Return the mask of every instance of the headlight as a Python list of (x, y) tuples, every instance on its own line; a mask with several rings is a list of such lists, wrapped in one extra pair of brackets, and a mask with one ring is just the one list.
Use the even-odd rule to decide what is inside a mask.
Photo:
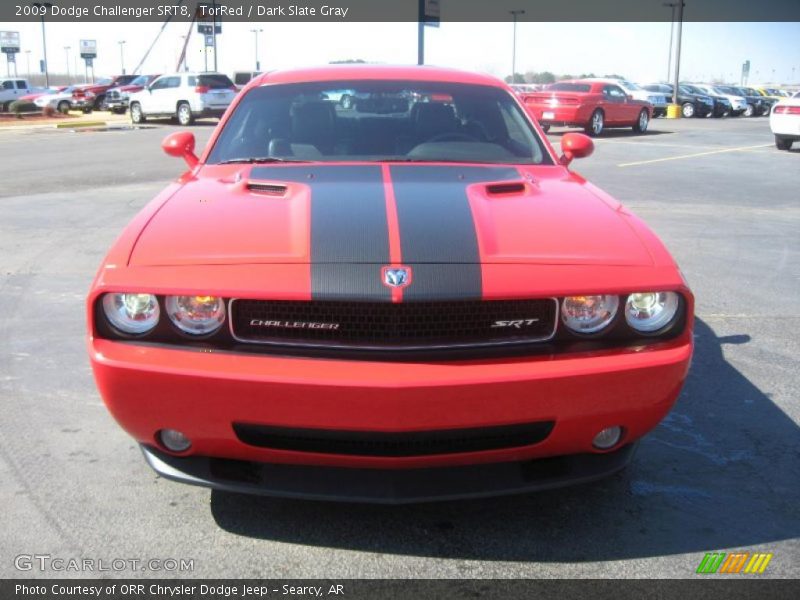
[(575, 332), (588, 334), (597, 332), (609, 325), (616, 315), (620, 301), (616, 295), (587, 295), (566, 297), (562, 302), (562, 321), (570, 329)]
[(154, 328), (159, 321), (160, 309), (156, 296), (151, 294), (127, 293), (108, 293), (103, 298), (103, 307), (105, 315), (113, 327), (126, 334), (137, 335), (143, 334)]
[(633, 329), (645, 333), (652, 333), (665, 327), (673, 320), (678, 310), (680, 303), (678, 294), (674, 292), (641, 292), (628, 295), (625, 307), (625, 317), (627, 322)]
[(193, 335), (206, 335), (218, 330), (224, 321), (226, 312), (223, 299), (215, 296), (167, 296), (166, 301), (166, 309), (170, 319), (181, 331)]

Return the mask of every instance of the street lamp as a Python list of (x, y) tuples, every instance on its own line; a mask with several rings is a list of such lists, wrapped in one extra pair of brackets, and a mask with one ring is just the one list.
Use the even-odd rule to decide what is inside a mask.
[(260, 71), (260, 63), (258, 57), (258, 34), (263, 32), (263, 29), (251, 29), (250, 32), (254, 33), (255, 43), (255, 71)]
[(512, 54), (512, 68), (511, 83), (516, 83), (516, 40), (517, 18), (520, 15), (525, 14), (525, 9), (518, 9), (509, 11), (513, 18), (513, 31)]
[(121, 74), (125, 76), (124, 57), (124, 52), (123, 48), (126, 41), (121, 39), (118, 43), (120, 47), (121, 70)]
[(665, 7), (670, 7), (672, 13), (671, 20), (670, 41), (669, 45), (668, 64), (668, 68), (666, 81), (669, 81), (671, 72), (672, 50), (673, 39), (674, 35), (675, 13), (675, 9), (678, 4), (666, 2), (661, 5)]
[(39, 2), (35, 2), (31, 5), (40, 10), (42, 29), (43, 55), (43, 59), (45, 79), (45, 86), (49, 88), (49, 72), (47, 62), (47, 54), (45, 30), (45, 15), (53, 5), (48, 2), (41, 3)]
[(66, 62), (67, 78), (67, 83), (70, 84), (71, 82), (70, 78), (69, 57), (69, 51), (71, 48), (71, 46), (64, 46)]

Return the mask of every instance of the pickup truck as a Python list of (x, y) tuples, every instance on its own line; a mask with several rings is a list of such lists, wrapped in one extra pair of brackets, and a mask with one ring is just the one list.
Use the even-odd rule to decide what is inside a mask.
[(34, 91), (25, 79), (10, 78), (0, 79), (0, 110), (7, 111), (11, 103)]

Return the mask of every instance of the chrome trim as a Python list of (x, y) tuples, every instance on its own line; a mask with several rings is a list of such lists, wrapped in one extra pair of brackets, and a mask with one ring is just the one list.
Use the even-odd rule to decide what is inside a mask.
[[(230, 336), (237, 342), (251, 344), (337, 350), (366, 350), (386, 352), (399, 351), (416, 351), (454, 349), (492, 347), (518, 345), (546, 342), (554, 338), (556, 334), (560, 320), (560, 301), (555, 297), (547, 298), (516, 298), (511, 300), (552, 300), (555, 305), (555, 315), (552, 332), (547, 337), (538, 337), (521, 340), (454, 344), (421, 345), (404, 345), (384, 346), (313, 343), (289, 341), (253, 340), (239, 337), (234, 333), (233, 302), (240, 300), (260, 300), (249, 298), (231, 298), (228, 303), (228, 318)], [(492, 302), (490, 299), (485, 302)]]

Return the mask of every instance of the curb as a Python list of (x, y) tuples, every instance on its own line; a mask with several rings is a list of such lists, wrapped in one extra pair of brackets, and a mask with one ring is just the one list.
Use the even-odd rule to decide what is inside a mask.
[(108, 123), (105, 121), (74, 121), (72, 122), (58, 123), (51, 125), (55, 128), (72, 128), (87, 127), (108, 126)]

